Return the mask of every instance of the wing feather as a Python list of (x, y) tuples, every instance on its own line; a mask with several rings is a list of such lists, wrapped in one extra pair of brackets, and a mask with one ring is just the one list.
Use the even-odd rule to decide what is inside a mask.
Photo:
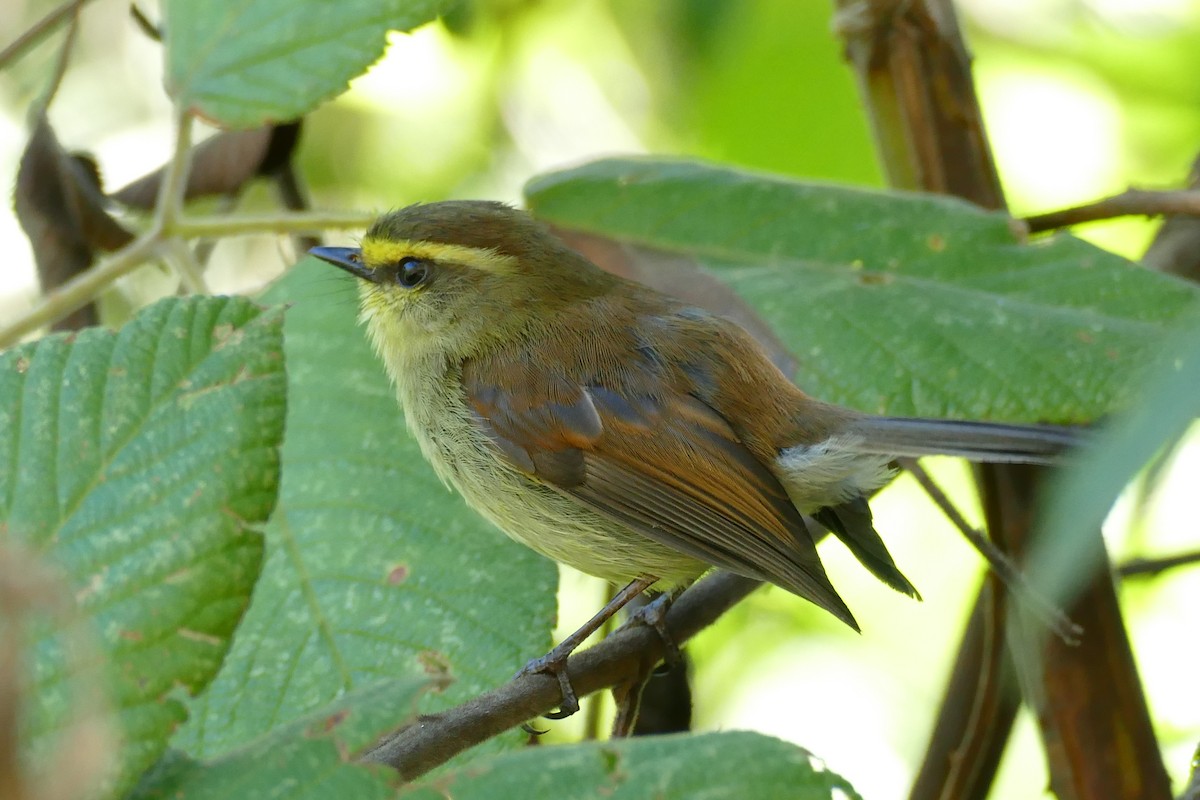
[(812, 601), (856, 629), (854, 618), (828, 580), (810, 533), (776, 477), (754, 456), (718, 412), (684, 390), (655, 394), (591, 382), (574, 381), (561, 374), (522, 374), (519, 383), (497, 371), (494, 365), (476, 361), (464, 365), (463, 386), (478, 423), (512, 466), (595, 511), (651, 539), (704, 562), (748, 576), (768, 580)]

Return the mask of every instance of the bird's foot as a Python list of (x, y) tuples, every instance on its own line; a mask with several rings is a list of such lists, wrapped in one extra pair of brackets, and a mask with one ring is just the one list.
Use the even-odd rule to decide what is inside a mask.
[[(568, 658), (590, 635), (601, 628), (603, 624), (629, 602), (658, 581), (656, 576), (644, 575), (632, 581), (622, 589), (598, 612), (587, 622), (544, 656), (532, 660), (516, 674), (516, 678), (537, 674), (549, 674), (555, 677), (559, 684), (561, 695), (559, 710), (541, 715), (548, 719), (558, 720), (571, 716), (580, 709), (578, 697), (570, 681), (567, 668)], [(530, 728), (523, 726), (527, 732), (534, 733)]]
[(626, 624), (642, 624), (653, 628), (660, 638), (664, 646), (664, 653), (662, 671), (667, 672), (679, 666), (682, 662), (681, 651), (666, 625), (666, 615), (673, 602), (683, 592), (681, 588), (662, 593), (630, 614)]
[(536, 674), (549, 674), (557, 679), (562, 697), (558, 710), (542, 714), (546, 719), (557, 720), (566, 718), (577, 712), (580, 707), (577, 695), (570, 681), (567, 666), (568, 659), (576, 646), (564, 647), (565, 641), (545, 655), (531, 660), (516, 674), (515, 678)]

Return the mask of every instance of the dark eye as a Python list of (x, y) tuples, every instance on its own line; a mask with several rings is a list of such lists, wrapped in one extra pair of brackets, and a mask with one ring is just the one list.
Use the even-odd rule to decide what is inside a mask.
[(397, 274), (397, 283), (406, 288), (413, 288), (421, 284), (428, 278), (430, 272), (429, 265), (422, 260), (412, 257), (406, 257), (399, 262)]

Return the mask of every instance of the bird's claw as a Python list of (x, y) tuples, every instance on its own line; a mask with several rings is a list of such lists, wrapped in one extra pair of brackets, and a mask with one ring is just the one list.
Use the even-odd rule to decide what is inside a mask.
[[(682, 664), (681, 651), (667, 627), (665, 621), (668, 610), (678, 594), (674, 592), (664, 592), (648, 603), (629, 615), (627, 624), (642, 624), (654, 629), (659, 636), (664, 646), (664, 652), (662, 668), (664, 672), (668, 672)], [(654, 671), (658, 675), (658, 668)]]
[[(578, 712), (580, 708), (578, 697), (570, 681), (567, 666), (567, 660), (571, 651), (559, 652), (561, 648), (555, 648), (545, 655), (531, 660), (517, 673), (516, 678), (537, 674), (549, 674), (557, 679), (562, 697), (558, 710), (542, 714), (545, 719), (555, 720), (564, 719)], [(534, 731), (526, 729), (528, 733)]]

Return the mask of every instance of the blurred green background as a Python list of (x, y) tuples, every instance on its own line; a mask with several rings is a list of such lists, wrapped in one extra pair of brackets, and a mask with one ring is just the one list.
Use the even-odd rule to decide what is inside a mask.
[[(492, 0), (467, 4), (443, 21), (392, 39), (387, 55), (343, 95), (306, 119), (299, 160), (315, 207), (379, 210), (448, 196), (520, 200), (522, 183), (539, 172), (604, 155), (644, 152), (697, 156), (814, 180), (883, 184), (852, 75), (842, 59), (831, 2), (680, 0)], [(924, 749), (949, 663), (981, 572), (980, 561), (905, 478), (881, 495), (875, 512), (896, 560), (924, 594), (924, 603), (909, 602), (875, 581), (834, 543), (822, 547), (832, 578), (854, 609), (865, 631), (857, 637), (779, 589), (761, 591), (695, 642), (696, 723), (700, 729), (749, 727), (781, 736), (811, 749), (870, 798), (902, 798)], [(1007, 196), (1016, 215), (1087, 201), (1129, 186), (1169, 187), (1181, 184), (1200, 145), (1200, 6), (1194, 0), (964, 0), (958, 8), (975, 60), (977, 84)], [(125, 0), (95, 0), (84, 8), (76, 51), (49, 116), (63, 144), (98, 156), (107, 187), (115, 188), (160, 165), (171, 145), (169, 105), (162, 91), (161, 49), (132, 25)], [(1180, 781), (1200, 733), (1200, 701), (1187, 660), (1177, 651), (1200, 585), (1194, 569), (1123, 588), (1135, 648), (1170, 772)], [(1189, 491), (1200, 478), (1200, 447), (1182, 448), (1166, 482), (1148, 500), (1132, 494), (1113, 512), (1106, 533), (1117, 559), (1195, 547)], [(11, 188), (27, 133), (25, 113), (43, 89), (61, 41), (61, 31), (0, 74), (0, 179)], [(288, 240), (248, 236), (218, 244), (208, 276), (217, 291), (254, 291), (297, 259)], [(9, 205), (0, 216), (5, 265), (0, 271), (0, 319), (29, 307), (37, 293), (31, 255)], [(1047, 786), (1035, 730), (1026, 717), (1005, 760), (997, 797), (1037, 797)], [(1124, 220), (1085, 227), (1078, 233), (1136, 260), (1154, 231), (1148, 221)], [(607, 588), (572, 573), (563, 580), (561, 629), (571, 630), (599, 604)], [(173, 277), (147, 266), (117, 287), (135, 305), (174, 289)], [(7, 0), (0, 8), (5, 44), (56, 4)], [(956, 498), (971, 497), (967, 468), (947, 459), (931, 465)], [(271, 193), (259, 186), (241, 198), (243, 209), (273, 208)], [(573, 736), (573, 724), (555, 724), (555, 737)]]

